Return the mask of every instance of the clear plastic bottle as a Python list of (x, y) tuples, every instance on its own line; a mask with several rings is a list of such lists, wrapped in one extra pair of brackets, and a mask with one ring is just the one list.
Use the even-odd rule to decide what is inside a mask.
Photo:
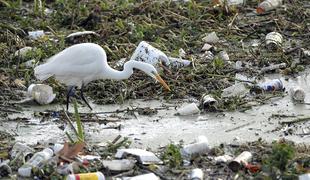
[(53, 156), (53, 150), (49, 148), (45, 148), (43, 151), (35, 153), (31, 158), (29, 161), (28, 161), (22, 166), (18, 169), (18, 174), (21, 176), (26, 177), (30, 177), (31, 175), (31, 171), (33, 167), (39, 167), (43, 162), (48, 160), (49, 159)]

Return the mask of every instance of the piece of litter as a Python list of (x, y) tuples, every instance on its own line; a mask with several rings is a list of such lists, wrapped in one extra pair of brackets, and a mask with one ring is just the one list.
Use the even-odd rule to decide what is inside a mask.
[(137, 158), (138, 162), (142, 164), (160, 164), (164, 163), (153, 153), (142, 149), (118, 149), (116, 155), (115, 153), (115, 158), (123, 158), (128, 155), (131, 155)]

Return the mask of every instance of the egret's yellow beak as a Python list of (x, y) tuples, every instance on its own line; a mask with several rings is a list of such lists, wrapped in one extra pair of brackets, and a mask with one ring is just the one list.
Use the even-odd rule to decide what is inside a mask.
[(159, 74), (156, 74), (155, 76), (156, 78), (159, 82), (160, 83), (164, 86), (164, 88), (168, 90), (169, 91), (171, 91), (170, 87), (167, 85), (165, 81), (161, 78)]

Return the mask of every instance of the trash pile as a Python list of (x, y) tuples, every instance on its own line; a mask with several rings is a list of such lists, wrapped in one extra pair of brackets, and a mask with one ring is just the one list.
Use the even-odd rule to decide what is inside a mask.
[[(286, 0), (225, 0), (199, 1), (189, 0), (157, 1), (82, 1), (78, 3), (67, 1), (33, 1), (14, 1), (0, 0), (0, 7), (0, 112), (0, 119), (9, 121), (8, 115), (22, 112), (26, 106), (24, 102), (34, 102), (40, 105), (63, 103), (66, 95), (65, 87), (53, 79), (41, 83), (35, 79), (33, 69), (50, 57), (71, 45), (84, 42), (91, 42), (101, 45), (106, 52), (109, 64), (120, 71), (127, 60), (141, 61), (154, 65), (171, 88), (171, 92), (155, 91), (161, 87), (148, 79), (143, 73), (137, 72), (128, 80), (123, 81), (99, 80), (90, 84), (84, 89), (96, 104), (121, 103), (128, 99), (179, 99), (188, 101), (175, 109), (175, 115), (188, 116), (203, 113), (218, 112), (238, 110), (242, 112), (276, 97), (290, 96), (294, 104), (306, 104), (307, 90), (300, 86), (286, 86), (287, 82), (305, 71), (310, 59), (309, 28), (310, 4), (308, 0), (290, 1)], [(261, 140), (245, 144), (223, 144), (211, 148), (206, 137), (200, 136), (192, 144), (172, 143), (154, 153), (143, 149), (130, 148), (128, 139), (118, 139), (106, 145), (89, 144), (85, 141), (81, 126), (80, 118), (76, 118), (77, 128), (74, 132), (78, 136), (75, 141), (68, 135), (69, 142), (46, 144), (29, 145), (15, 141), (10, 135), (0, 132), (0, 178), (64, 179), (134, 179), (197, 179), (219, 178), (224, 179), (248, 179), (252, 178), (265, 179), (310, 179), (310, 154), (308, 145), (300, 145), (283, 140), (269, 144)], [(293, 123), (309, 121), (310, 117), (304, 117), (291, 121), (283, 121), (279, 123), (288, 134)], [(139, 112), (149, 115), (155, 112), (150, 109), (144, 109)], [(53, 116), (64, 118), (57, 111)], [(279, 76), (270, 77), (271, 73)], [(302, 134), (309, 135), (309, 131)]]
[(268, 144), (260, 140), (251, 143), (243, 144), (222, 144), (217, 147), (210, 147), (206, 136), (199, 136), (196, 141), (190, 144), (171, 144), (166, 146), (156, 153), (142, 149), (128, 148), (128, 143), (119, 137), (113, 143), (106, 145), (99, 144), (90, 146), (80, 142), (74, 143), (56, 144), (45, 146), (42, 145), (30, 146), (20, 142), (14, 144), (8, 155), (8, 159), (2, 158), (0, 165), (0, 178), (15, 178), (48, 179), (78, 179), (82, 180), (91, 179), (129, 179), (133, 180), (148, 179), (152, 180), (181, 178), (182, 179), (197, 179), (199, 180), (211, 178), (237, 179), (242, 178), (257, 178), (262, 179), (267, 178), (276, 179), (280, 177), (288, 179), (294, 179), (305, 180), (309, 179), (310, 165), (309, 147), (294, 145), (294, 143), (284, 140)]

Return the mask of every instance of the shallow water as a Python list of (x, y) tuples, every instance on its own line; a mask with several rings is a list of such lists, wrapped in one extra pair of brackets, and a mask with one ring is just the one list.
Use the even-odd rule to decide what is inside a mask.
[[(111, 112), (122, 109), (138, 107), (140, 108), (147, 107), (159, 109), (157, 114), (150, 116), (139, 115), (136, 111), (133, 116), (125, 113), (111, 113), (97, 114), (100, 119), (108, 119), (110, 120), (106, 125), (95, 122), (84, 123), (88, 143), (101, 143), (112, 140), (119, 135), (130, 138), (133, 143), (132, 147), (146, 147), (155, 148), (166, 145), (168, 143), (183, 140), (188, 143), (193, 141), (198, 135), (205, 135), (208, 139), (211, 145), (217, 145), (221, 143), (237, 143), (256, 140), (261, 138), (267, 141), (271, 141), (283, 137), (299, 143), (310, 143), (310, 136), (290, 135), (284, 136), (285, 128), (275, 130), (279, 126), (279, 121), (287, 121), (302, 117), (310, 116), (310, 105), (300, 104), (294, 104), (291, 100), (290, 96), (286, 95), (285, 97), (273, 98), (261, 106), (255, 106), (250, 110), (243, 112), (205, 113), (200, 115), (188, 116), (175, 116), (176, 108), (186, 102), (186, 100), (168, 101), (155, 101), (131, 100), (121, 105), (109, 105), (101, 106), (92, 104), (93, 109), (92, 113), (99, 112)], [(16, 140), (32, 144), (39, 142), (43, 143), (58, 142), (63, 142), (66, 138), (64, 131), (59, 128), (63, 123), (57, 122), (62, 120), (56, 119), (40, 122), (40, 118), (33, 118), (34, 111), (39, 112), (47, 109), (60, 111), (65, 105), (56, 105), (42, 106), (34, 105), (36, 106), (25, 107), (25, 111), (20, 114), (13, 114), (9, 118), (24, 117), (31, 119), (26, 122), (24, 120), (12, 121), (1, 121), (0, 130), (9, 132), (17, 135)], [(306, 92), (306, 97), (305, 102), (310, 102), (310, 76), (306, 73), (296, 78), (292, 78), (287, 81), (281, 78), (287, 90), (291, 87), (297, 85), (301, 86)], [(294, 134), (310, 133), (310, 121), (303, 123), (299, 123), (294, 126)], [(297, 117), (284, 118), (280, 119), (270, 118), (272, 114), (293, 115)], [(87, 107), (83, 107), (80, 112), (91, 113)], [(271, 75), (265, 79), (280, 78), (280, 75)], [(121, 129), (111, 129), (111, 127), (117, 127), (120, 125)], [(71, 106), (70, 111), (74, 110)]]

